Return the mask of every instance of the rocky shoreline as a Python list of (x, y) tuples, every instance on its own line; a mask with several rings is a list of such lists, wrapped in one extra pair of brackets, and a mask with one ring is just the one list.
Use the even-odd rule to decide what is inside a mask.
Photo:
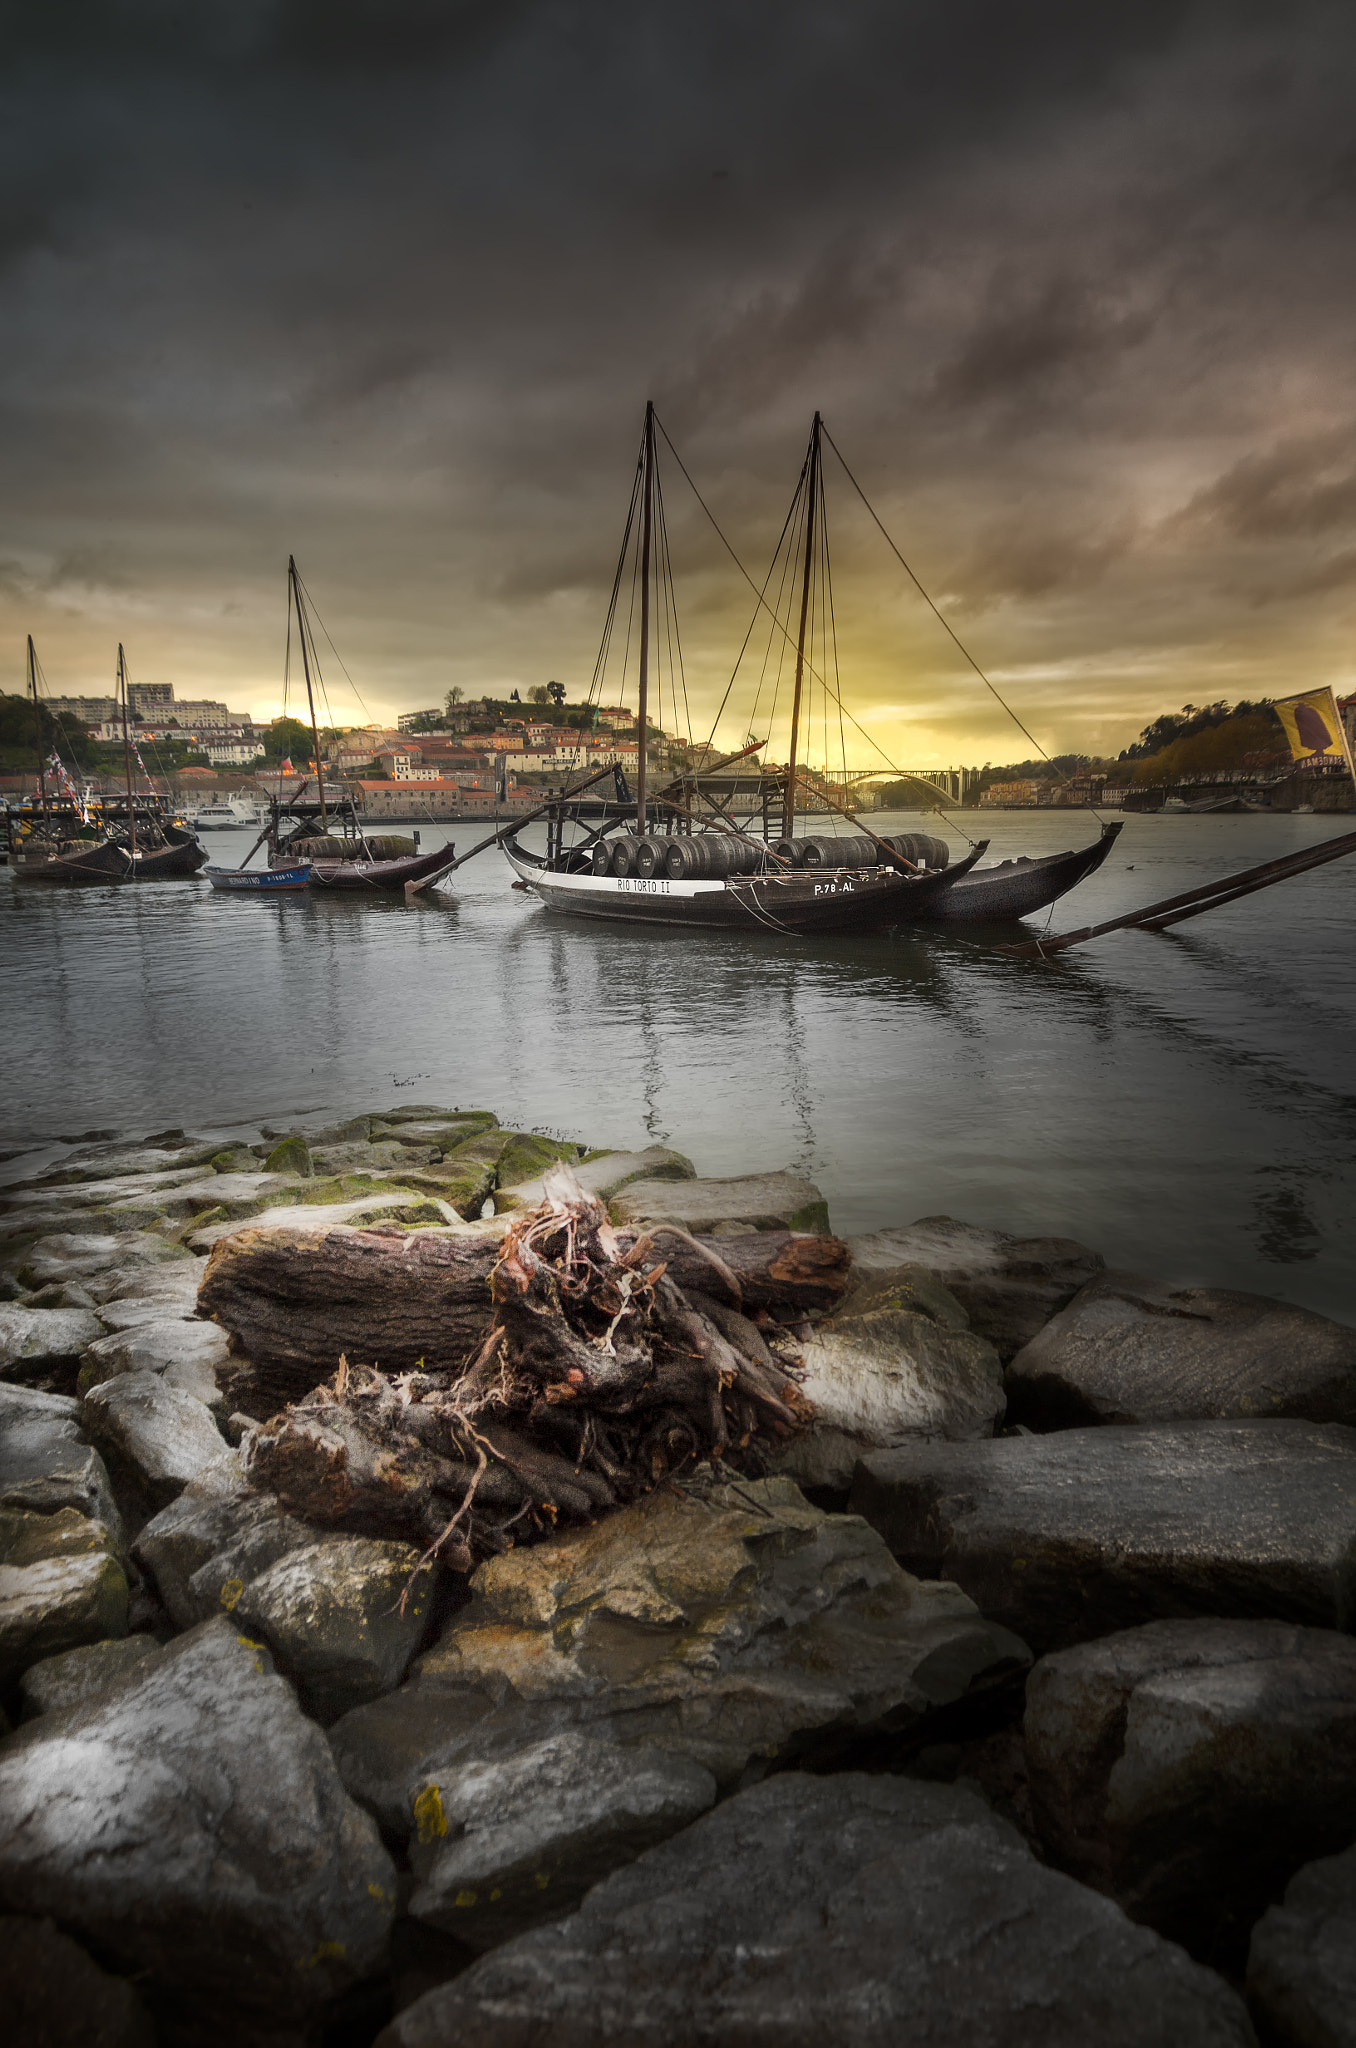
[[(322, 1129), (268, 1130), (245, 1141), (90, 1134), (2, 1191), (0, 1250), (0, 1988), (22, 2039), (123, 2048), (434, 2048), (454, 2044), (1017, 2042), (1330, 2047), (1356, 2034), (1356, 1331), (1287, 1304), (1116, 1271), (1093, 1248), (932, 1218), (838, 1242), (820, 1190), (791, 1172), (704, 1180), (678, 1151), (612, 1152), (503, 1128), (491, 1112), (407, 1105)], [(331, 1409), (361, 1367), (407, 1410), (448, 1402), (502, 1309), (504, 1243), (559, 1196), (561, 1163), (612, 1247), (661, 1246), (647, 1284), (668, 1287), (711, 1357), (716, 1455), (655, 1447), (643, 1488), (580, 1457), (533, 1464), (478, 1411), (467, 1411), (476, 1482), (501, 1503), (477, 1553), (309, 1502), (288, 1458), (357, 1454), (302, 1398), (285, 1433), (276, 1412), (324, 1381)], [(420, 1291), (427, 1262), (456, 1266), (458, 1294)], [(563, 1368), (549, 1401), (577, 1399)]]

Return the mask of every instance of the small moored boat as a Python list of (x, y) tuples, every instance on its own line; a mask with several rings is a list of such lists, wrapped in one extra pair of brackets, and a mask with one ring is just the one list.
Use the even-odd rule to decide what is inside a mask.
[(305, 890), (308, 884), (310, 863), (303, 861), (279, 867), (252, 869), (245, 868), (233, 870), (208, 866), (204, 871), (204, 875), (214, 890), (238, 893), (280, 893)]

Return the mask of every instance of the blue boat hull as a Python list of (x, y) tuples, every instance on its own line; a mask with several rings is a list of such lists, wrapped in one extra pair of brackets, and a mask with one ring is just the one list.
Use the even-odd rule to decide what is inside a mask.
[(247, 869), (230, 870), (209, 867), (203, 873), (213, 888), (221, 891), (251, 893), (305, 890), (311, 869), (308, 862), (285, 867), (253, 870)]

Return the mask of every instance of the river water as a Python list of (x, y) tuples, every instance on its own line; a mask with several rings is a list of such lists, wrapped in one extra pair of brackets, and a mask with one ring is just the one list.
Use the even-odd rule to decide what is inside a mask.
[[(7, 1144), (44, 1144), (98, 1127), (137, 1135), (176, 1124), (195, 1132), (325, 1120), (406, 1102), (493, 1108), (504, 1122), (616, 1147), (673, 1143), (709, 1175), (794, 1167), (818, 1182), (843, 1233), (943, 1213), (1025, 1234), (1075, 1235), (1116, 1263), (1175, 1281), (1253, 1288), (1356, 1321), (1356, 1092), (1350, 1074), (1356, 995), (1356, 860), (1338, 862), (1163, 934), (1118, 933), (1045, 963), (1007, 958), (964, 929), (811, 942), (573, 923), (513, 891), (502, 856), (490, 852), (419, 902), (307, 895), (269, 901), (216, 895), (201, 883), (47, 893), (0, 874)], [(1350, 829), (1345, 817), (1130, 817), (1106, 866), (1055, 909), (1052, 930), (1082, 926)], [(1086, 814), (964, 814), (966, 830), (991, 835), (994, 856), (1059, 851), (1096, 833)], [(214, 862), (237, 863), (250, 839), (233, 832), (207, 838)], [(936, 821), (898, 815), (881, 829), (937, 829)], [(425, 849), (447, 835), (425, 826)]]

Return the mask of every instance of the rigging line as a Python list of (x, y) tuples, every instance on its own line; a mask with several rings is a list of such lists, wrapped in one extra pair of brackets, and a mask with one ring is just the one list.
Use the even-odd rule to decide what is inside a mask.
[(823, 426), (822, 431), (838, 458), (848, 478), (889, 547), (920, 594), (962, 655), (1017, 727), (1048, 763), (1050, 756), (1008, 703), (956, 633), (945, 616), (933, 600), (885, 528), (827, 428)]
[(621, 583), (631, 538), (641, 482), (643, 459), (643, 451), (633, 478), (633, 487), (620, 548), (608, 610), (605, 619), (599, 651), (585, 705), (593, 704), (595, 690), (599, 690), (609, 648)]
[(768, 638), (755, 706), (755, 716), (761, 703), (762, 691), (774, 638), (779, 630), (777, 665), (767, 723), (769, 739), (775, 723), (786, 659), (792, 643), (789, 626), (782, 623), (781, 606), (786, 603), (788, 621), (794, 600), (794, 574), (801, 552), (801, 541), (806, 505), (805, 485), (808, 468), (808, 456), (788, 516), (788, 528), (795, 513), (795, 523), (789, 534), (784, 530), (787, 541), (775, 610), (763, 604), (770, 614)]
[[(767, 578), (761, 591), (744, 568), (702, 497), (681, 458), (666, 429), (656, 413), (655, 421), (679, 468), (721, 541), (735, 561), (741, 572), (754, 590), (761, 603), (766, 604), (764, 593), (769, 582), (783, 541), (792, 518), (799, 494), (799, 489), (793, 499), (790, 507), (770, 565)], [(739, 666), (738, 659), (712, 726), (707, 745), (713, 744), (715, 731), (723, 712)], [(808, 454), (801, 474), (803, 480), (808, 462)], [(745, 637), (745, 647), (752, 631), (752, 624), (749, 633)], [(742, 659), (743, 647), (741, 647), (740, 659)]]
[[(665, 607), (666, 632), (669, 636), (669, 674), (674, 734), (679, 732), (679, 714), (674, 650), (676, 646), (676, 675), (682, 684), (684, 710), (689, 744), (692, 736), (681, 641), (681, 632), (673, 574), (666, 515), (662, 492), (658, 490), (658, 507), (666, 590)], [(656, 482), (658, 486), (658, 466), (656, 462)]]
[[(723, 531), (711, 510), (702, 496), (682, 461), (681, 457), (675, 447), (662, 424), (656, 414), (656, 422), (659, 426), (665, 440), (674, 456), (674, 458), (698, 501), (715, 531), (731, 557), (739, 571), (754, 592), (760, 603), (771, 612), (771, 607), (767, 606), (764, 593), (766, 588), (766, 583), (764, 589), (760, 591), (749, 572), (747, 570)], [(849, 722), (853, 725), (855, 729), (867, 743), (878, 755), (895, 776), (902, 779), (906, 772), (898, 768), (878, 742), (860, 723), (853, 715), (853, 714), (844, 707), (844, 713)], [(779, 628), (783, 634), (784, 638), (790, 638), (789, 627), (783, 624), (774, 612), (772, 615), (775, 626)], [(828, 436), (828, 431), (821, 421), (821, 430), (830, 441), (830, 444), (834, 446), (835, 453), (839, 455), (840, 462), (844, 461), (839, 450), (838, 451), (830, 436)], [(733, 684), (734, 677), (732, 674), (731, 683), (727, 687), (725, 698), (722, 699), (721, 712), (723, 712), (725, 701), (728, 699), (729, 691)], [(1031, 738), (1020, 721), (1016, 719), (1015, 714), (1009, 714), (1014, 717), (1014, 721), (1024, 733), (1027, 737)], [(993, 690), (994, 694), (999, 700), (1001, 704), (1003, 701), (994, 687), (991, 683), (987, 685)], [(1039, 743), (1032, 739), (1032, 744), (1037, 746), (1043, 757), (1048, 760), (1048, 756), (1044, 755), (1044, 750), (1039, 748)], [(938, 814), (942, 819), (944, 823), (948, 822), (944, 814), (939, 810)], [(852, 478), (855, 487), (860, 491), (860, 487), (856, 485), (856, 479)], [(1094, 809), (1094, 815), (1101, 816), (1094, 807), (1089, 807)], [(788, 512), (788, 524), (792, 515)], [(793, 500), (793, 510), (797, 501)], [(717, 717), (717, 722), (721, 713), (718, 712)], [(1010, 708), (1004, 704), (1005, 710)], [(952, 631), (948, 625), (947, 631)], [(945, 618), (941, 623), (946, 624)], [(847, 465), (843, 462), (846, 471)], [(983, 679), (988, 682), (987, 676)], [(881, 524), (877, 519), (876, 524)], [(851, 471), (847, 472), (851, 477)], [(880, 529), (884, 533), (884, 527)], [(893, 542), (889, 543), (893, 548)], [(814, 674), (813, 668), (810, 674)], [(962, 836), (966, 836), (962, 830)], [(771, 572), (769, 570), (769, 581)], [(890, 539), (887, 533), (886, 538)], [(921, 591), (921, 584), (918, 586)], [(957, 642), (958, 647), (961, 644)], [(953, 639), (956, 637), (952, 634)], [(961, 830), (958, 826), (956, 829)], [(874, 512), (872, 515), (875, 518)], [(912, 577), (912, 570), (910, 574)]]
[[(368, 721), (372, 723), (371, 712), (348, 671), (323, 619), (319, 613), (309, 590), (298, 572), (298, 578), (311, 616), (319, 623), (335, 657)], [(311, 637), (312, 652), (316, 654), (318, 670), (319, 666), (318, 652), (315, 647), (314, 632)], [(326, 704), (328, 710), (328, 698)]]
[(844, 717), (836, 626), (836, 615), (833, 603), (830, 548), (828, 533), (826, 504), (821, 496), (821, 531), (823, 536), (825, 567), (825, 585), (832, 640), (834, 689), (839, 715), (840, 745), (840, 761), (843, 772), (845, 793), (847, 788), (847, 780)]
[[(666, 430), (656, 414), (656, 421), (679, 467), (712, 526), (741, 574), (754, 592), (760, 604), (771, 613), (775, 627), (780, 629), (785, 639), (790, 639), (789, 627), (783, 624), (778, 616), (766, 602), (765, 592), (766, 583), (761, 591), (747, 570), (696, 486)], [(888, 755), (875, 739), (860, 724), (850, 712), (846, 712), (847, 718), (896, 776), (900, 776), (905, 772), (897, 768)], [(717, 715), (717, 723), (734, 680), (733, 674), (731, 681), (722, 700), (721, 710)], [(799, 499), (799, 488), (796, 496), (793, 500), (792, 509), (793, 512)], [(788, 525), (792, 516), (789, 510), (787, 521)], [(714, 725), (711, 733), (714, 737)], [(802, 476), (802, 481), (805, 473), (803, 469)], [(811, 669), (812, 677), (815, 672)], [(822, 429), (826, 434), (827, 429)]]

